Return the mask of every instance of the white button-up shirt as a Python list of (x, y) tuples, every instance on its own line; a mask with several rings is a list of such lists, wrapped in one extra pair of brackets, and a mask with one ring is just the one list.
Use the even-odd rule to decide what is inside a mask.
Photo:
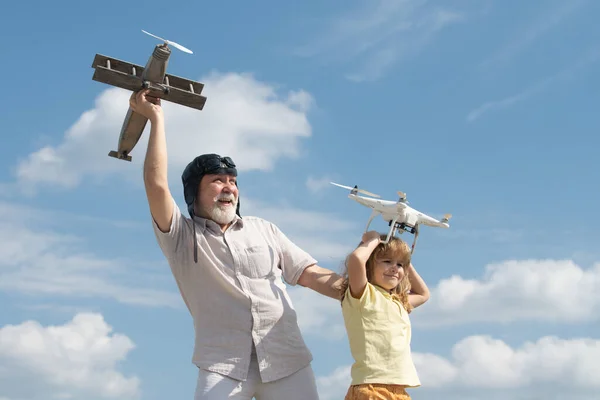
[(263, 382), (273, 381), (289, 375), (310, 364), (312, 356), (301, 335), (295, 311), (283, 280), (293, 287), (305, 268), (317, 262), (312, 257), (289, 240), (274, 224), (257, 217), (236, 218), (235, 222), (223, 233), (218, 225), (211, 220), (195, 217), (198, 252), (198, 263), (194, 263), (194, 250), (192, 220), (183, 215), (173, 199), (174, 209), (172, 223), (168, 232), (162, 233), (153, 220), (154, 230), (159, 245), (168, 262), (184, 301), (192, 316), (195, 329), (195, 342), (192, 362), (200, 368), (220, 373), (239, 380), (246, 380), (252, 350), (254, 345)]

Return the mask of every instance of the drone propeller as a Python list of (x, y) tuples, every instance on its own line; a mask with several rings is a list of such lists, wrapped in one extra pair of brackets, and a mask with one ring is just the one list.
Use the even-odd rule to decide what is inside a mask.
[(175, 42), (169, 41), (167, 40), (152, 34), (144, 30), (141, 31), (153, 37), (163, 41), (165, 44), (170, 45), (180, 50), (190, 54), (193, 54), (193, 52), (185, 47)]
[(443, 216), (442, 222), (448, 222), (452, 216), (453, 215), (448, 213)]
[(352, 191), (356, 191), (372, 197), (379, 198), (380, 198), (380, 196), (376, 194), (372, 193), (362, 189), (358, 189), (357, 187), (353, 187), (342, 185), (333, 182), (329, 182), (332, 184), (343, 188), (348, 189)]
[(398, 201), (402, 203), (406, 203), (408, 204), (406, 193), (405, 193), (401, 191), (397, 191), (398, 196), (399, 194), (399, 199)]

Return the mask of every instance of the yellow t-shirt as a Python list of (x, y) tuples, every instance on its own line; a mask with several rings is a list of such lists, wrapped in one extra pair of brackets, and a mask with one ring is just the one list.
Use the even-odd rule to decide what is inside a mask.
[(347, 289), (342, 305), (342, 310), (350, 346), (351, 353), (355, 361), (351, 368), (352, 385), (367, 383), (395, 384), (416, 387), (421, 385), (417, 372), (412, 359), (410, 346), (411, 338), (411, 323), (407, 312), (402, 305), (399, 300), (394, 300), (390, 294), (378, 286), (368, 283), (360, 299), (355, 299)]

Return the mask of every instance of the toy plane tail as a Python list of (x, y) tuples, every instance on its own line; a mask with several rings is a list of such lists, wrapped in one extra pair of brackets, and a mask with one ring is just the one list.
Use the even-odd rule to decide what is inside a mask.
[(120, 153), (119, 153), (116, 151), (111, 151), (107, 154), (111, 157), (128, 161), (130, 161), (131, 163), (132, 157), (126, 154)]

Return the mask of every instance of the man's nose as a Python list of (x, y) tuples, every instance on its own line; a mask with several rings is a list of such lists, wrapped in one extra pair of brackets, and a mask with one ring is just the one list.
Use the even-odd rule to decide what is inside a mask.
[(228, 193), (233, 193), (235, 189), (236, 186), (234, 182), (229, 182), (228, 184), (223, 187), (223, 191), (227, 192)]

